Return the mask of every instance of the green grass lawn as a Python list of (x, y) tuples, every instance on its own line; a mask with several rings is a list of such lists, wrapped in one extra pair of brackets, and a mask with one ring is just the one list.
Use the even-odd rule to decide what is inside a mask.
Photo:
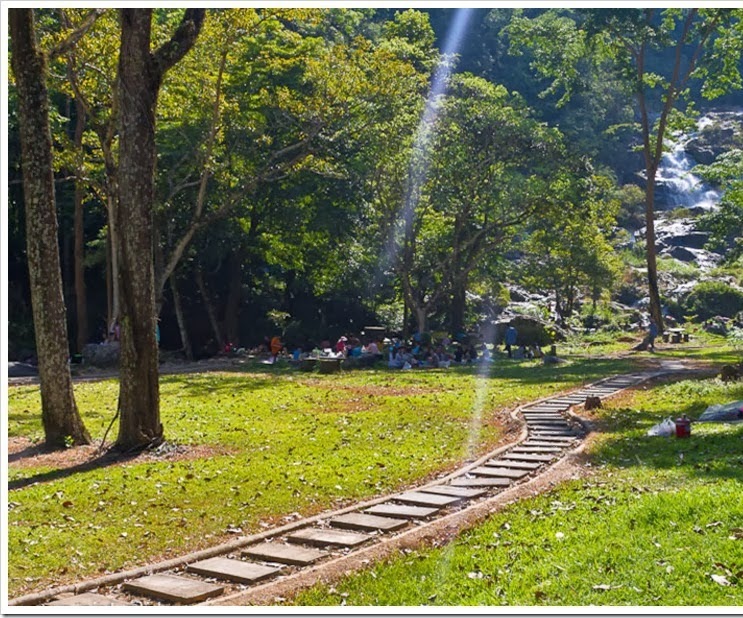
[[(498, 361), (483, 376), (477, 368), (403, 372), (383, 370), (347, 372), (334, 375), (312, 375), (276, 368), (161, 377), (161, 414), (168, 442), (186, 449), (186, 457), (179, 459), (149, 456), (110, 466), (60, 475), (57, 469), (21, 466), (22, 460), (9, 463), (8, 583), (11, 598), (53, 584), (62, 584), (175, 556), (286, 522), (297, 513), (305, 516), (399, 489), (454, 469), (465, 460), (492, 447), (501, 439), (497, 411), (632, 368), (629, 360), (574, 359), (560, 366), (544, 366), (536, 361)], [(100, 440), (115, 410), (118, 387), (115, 380), (75, 384), (77, 404), (94, 439)], [(9, 436), (42, 440), (38, 387), (9, 387), (8, 416)]]
[(743, 384), (724, 385), (718, 380), (684, 381), (629, 393), (598, 412), (599, 433), (587, 454), (593, 473), (585, 480), (568, 482), (543, 495), (511, 505), (444, 547), (413, 552), (378, 564), (361, 573), (346, 578), (331, 588), (317, 586), (291, 601), (297, 605), (437, 605), (450, 606), (505, 605), (732, 606), (743, 605), (743, 424), (694, 424), (690, 439), (647, 437), (647, 429), (664, 418), (686, 412), (694, 419), (711, 403), (743, 399)]

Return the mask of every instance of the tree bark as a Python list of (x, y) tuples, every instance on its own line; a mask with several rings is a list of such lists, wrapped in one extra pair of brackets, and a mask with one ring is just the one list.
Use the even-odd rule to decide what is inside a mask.
[[(89, 336), (88, 325), (87, 298), (85, 281), (84, 260), (84, 223), (82, 165), (77, 165), (74, 195), (74, 274), (76, 309), (77, 335), (77, 351), (81, 353), (88, 340)], [(85, 125), (85, 109), (76, 97), (75, 102), (76, 120), (74, 142), (77, 153), (81, 153), (83, 136)]]
[(156, 322), (154, 277), (152, 212), (156, 155), (155, 134), (155, 112), (159, 90), (164, 73), (184, 55), (193, 44), (200, 28), (204, 13), (203, 9), (187, 9), (182, 22), (172, 39), (154, 53), (150, 53), (152, 9), (121, 9), (121, 39), (119, 63), (119, 197), (113, 220), (118, 231), (119, 285), (120, 300), (121, 348), (119, 405), (120, 421), (117, 447), (125, 451), (160, 444), (164, 435), (159, 413), (158, 350), (155, 333)]
[(458, 333), (463, 331), (464, 327), (464, 321), (466, 306), (466, 286), (462, 281), (455, 284), (451, 299), (450, 312), (450, 328), (452, 333)]
[(242, 297), (242, 276), (243, 254), (242, 247), (238, 247), (230, 257), (229, 262), (230, 280), (229, 291), (225, 306), (224, 329), (226, 340), (235, 344), (239, 344), (239, 322), (240, 308)]
[(188, 361), (193, 361), (193, 354), (192, 347), (182, 306), (180, 295), (177, 286), (175, 273), (169, 277), (169, 281), (173, 298), (174, 307), (180, 334), (183, 351)]
[(654, 200), (655, 184), (656, 175), (655, 170), (648, 170), (648, 176), (646, 186), (646, 254), (649, 300), (649, 311), (652, 319), (658, 327), (659, 334), (663, 333), (664, 327), (658, 282), (657, 269), (657, 260), (655, 244)]
[(216, 311), (209, 296), (204, 279), (202, 270), (197, 265), (195, 272), (195, 279), (204, 303), (216, 342), (220, 351), (224, 348), (225, 343), (221, 331), (217, 317)]
[(11, 38), (12, 66), (16, 81), (19, 101), (20, 129), (28, 263), (37, 352), (41, 387), (42, 416), (46, 445), (52, 448), (64, 448), (70, 440), (75, 444), (89, 444), (90, 438), (76, 407), (68, 361), (69, 349), (57, 234), (58, 230), (55, 200), (48, 96), (45, 80), (45, 58), (36, 47), (33, 9), (8, 9)]

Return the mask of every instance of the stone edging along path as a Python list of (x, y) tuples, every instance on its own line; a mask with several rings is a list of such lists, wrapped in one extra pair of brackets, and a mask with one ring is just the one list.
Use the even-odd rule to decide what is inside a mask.
[(328, 581), (397, 551), (453, 535), (479, 521), (507, 503), (542, 490), (571, 475), (569, 460), (581, 451), (589, 425), (571, 410), (584, 404), (588, 396), (603, 399), (645, 381), (684, 368), (680, 365), (607, 378), (572, 392), (524, 404), (511, 413), (525, 422), (518, 439), (443, 477), (416, 488), (325, 513), (173, 559), (79, 583), (57, 587), (9, 600), (8, 605), (92, 606), (171, 605), (241, 605), (274, 603), (284, 595), (315, 583)]

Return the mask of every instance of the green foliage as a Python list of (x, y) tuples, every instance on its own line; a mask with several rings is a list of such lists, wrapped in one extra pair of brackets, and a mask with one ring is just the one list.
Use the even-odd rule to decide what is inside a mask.
[(422, 127), (420, 139), (412, 152), (407, 181), (398, 185), (404, 209), (400, 216), (409, 219), (397, 224), (400, 202), (394, 203), (395, 213), (390, 219), (391, 233), (399, 225), (395, 238), (397, 258), (396, 271), (401, 280), (409, 305), (414, 308), (419, 321), (429, 316), (441, 306), (445, 298), (468, 286), (477, 275), (484, 256), (491, 262), (500, 257), (517, 227), (536, 216), (543, 203), (551, 178), (564, 155), (560, 133), (536, 121), (518, 97), (508, 94), (504, 88), (468, 74), (453, 76), (447, 94), (431, 104), (437, 108), (430, 126)]
[(700, 283), (685, 297), (683, 304), (685, 311), (689, 314), (696, 315), (699, 320), (705, 320), (715, 316), (734, 317), (738, 312), (743, 311), (743, 291), (720, 281), (705, 281)]
[(723, 251), (725, 262), (730, 263), (740, 262), (743, 257), (743, 179), (743, 150), (731, 150), (721, 155), (713, 164), (706, 166), (696, 166), (693, 171), (706, 180), (722, 188), (723, 192), (717, 210), (706, 214), (700, 218), (699, 227), (710, 232), (710, 248)]
[(565, 172), (552, 187), (553, 203), (544, 210), (524, 244), (524, 281), (531, 289), (554, 292), (559, 315), (564, 320), (570, 317), (575, 309), (579, 295), (586, 294), (596, 303), (604, 291), (611, 289), (618, 275), (619, 263), (607, 236), (614, 225), (619, 203), (611, 197), (612, 184), (608, 178), (578, 170)]

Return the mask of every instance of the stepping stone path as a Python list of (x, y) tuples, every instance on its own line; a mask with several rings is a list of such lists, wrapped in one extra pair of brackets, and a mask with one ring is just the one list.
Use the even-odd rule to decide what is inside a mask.
[(499, 459), (486, 462), (486, 466), (498, 467), (519, 470), (535, 470), (542, 467), (543, 463), (539, 462), (519, 461), (511, 459)]
[[(581, 438), (581, 430), (574, 430), (573, 420), (565, 415), (572, 406), (584, 404), (588, 396), (607, 397), (647, 379), (650, 373), (614, 377), (571, 393), (529, 404), (519, 410), (526, 423), (528, 435), (525, 440), (497, 454), (470, 464), (437, 484), (403, 492), (371, 506), (329, 515), (322, 521), (297, 522), (289, 531), (278, 533), (271, 539), (251, 543), (246, 539), (244, 547), (225, 549), (224, 554), (172, 569), (163, 568), (163, 572), (130, 579), (121, 579), (119, 584), (87, 589), (96, 591), (62, 597), (50, 595), (48, 605), (90, 606), (165, 603), (184, 605), (200, 603), (223, 594), (275, 578), (354, 551), (357, 547), (380, 542), (392, 535), (459, 509), (466, 509), (471, 502), (488, 498), (514, 484), (538, 475), (541, 469), (556, 461)], [(109, 590), (115, 597), (100, 593)], [(243, 559), (235, 559), (234, 553), (240, 554)], [(157, 564), (149, 572), (157, 571)]]
[(242, 552), (244, 556), (270, 562), (292, 565), (303, 566), (307, 566), (328, 555), (327, 552), (295, 546), (284, 545), (279, 543), (261, 543), (250, 547)]
[(383, 516), (388, 516), (397, 518), (418, 519), (429, 517), (439, 512), (440, 509), (426, 507), (401, 505), (390, 503), (383, 503), (369, 508), (364, 511), (366, 513)]
[(50, 606), (106, 606), (119, 605), (114, 599), (101, 595), (93, 593), (85, 593), (63, 598), (62, 598), (47, 604)]
[(355, 547), (363, 543), (372, 538), (370, 535), (353, 532), (348, 532), (331, 529), (327, 530), (312, 528), (305, 528), (288, 535), (287, 540), (293, 543), (303, 543), (323, 547), (331, 546), (346, 547)]
[(461, 497), (454, 497), (437, 494), (433, 494), (415, 491), (416, 492), (409, 492), (395, 496), (394, 500), (419, 506), (438, 507), (442, 507), (451, 505), (460, 501)]
[(187, 570), (190, 572), (208, 577), (250, 584), (270, 577), (279, 573), (278, 568), (227, 558), (216, 557), (188, 565)]
[(224, 587), (189, 578), (165, 574), (158, 574), (139, 578), (124, 584), (124, 590), (135, 593), (181, 604), (193, 604), (222, 594)]
[(404, 527), (408, 524), (407, 520), (361, 513), (353, 512), (333, 518), (330, 522), (331, 525), (339, 528), (361, 531), (379, 531), (388, 532), (397, 530)]

